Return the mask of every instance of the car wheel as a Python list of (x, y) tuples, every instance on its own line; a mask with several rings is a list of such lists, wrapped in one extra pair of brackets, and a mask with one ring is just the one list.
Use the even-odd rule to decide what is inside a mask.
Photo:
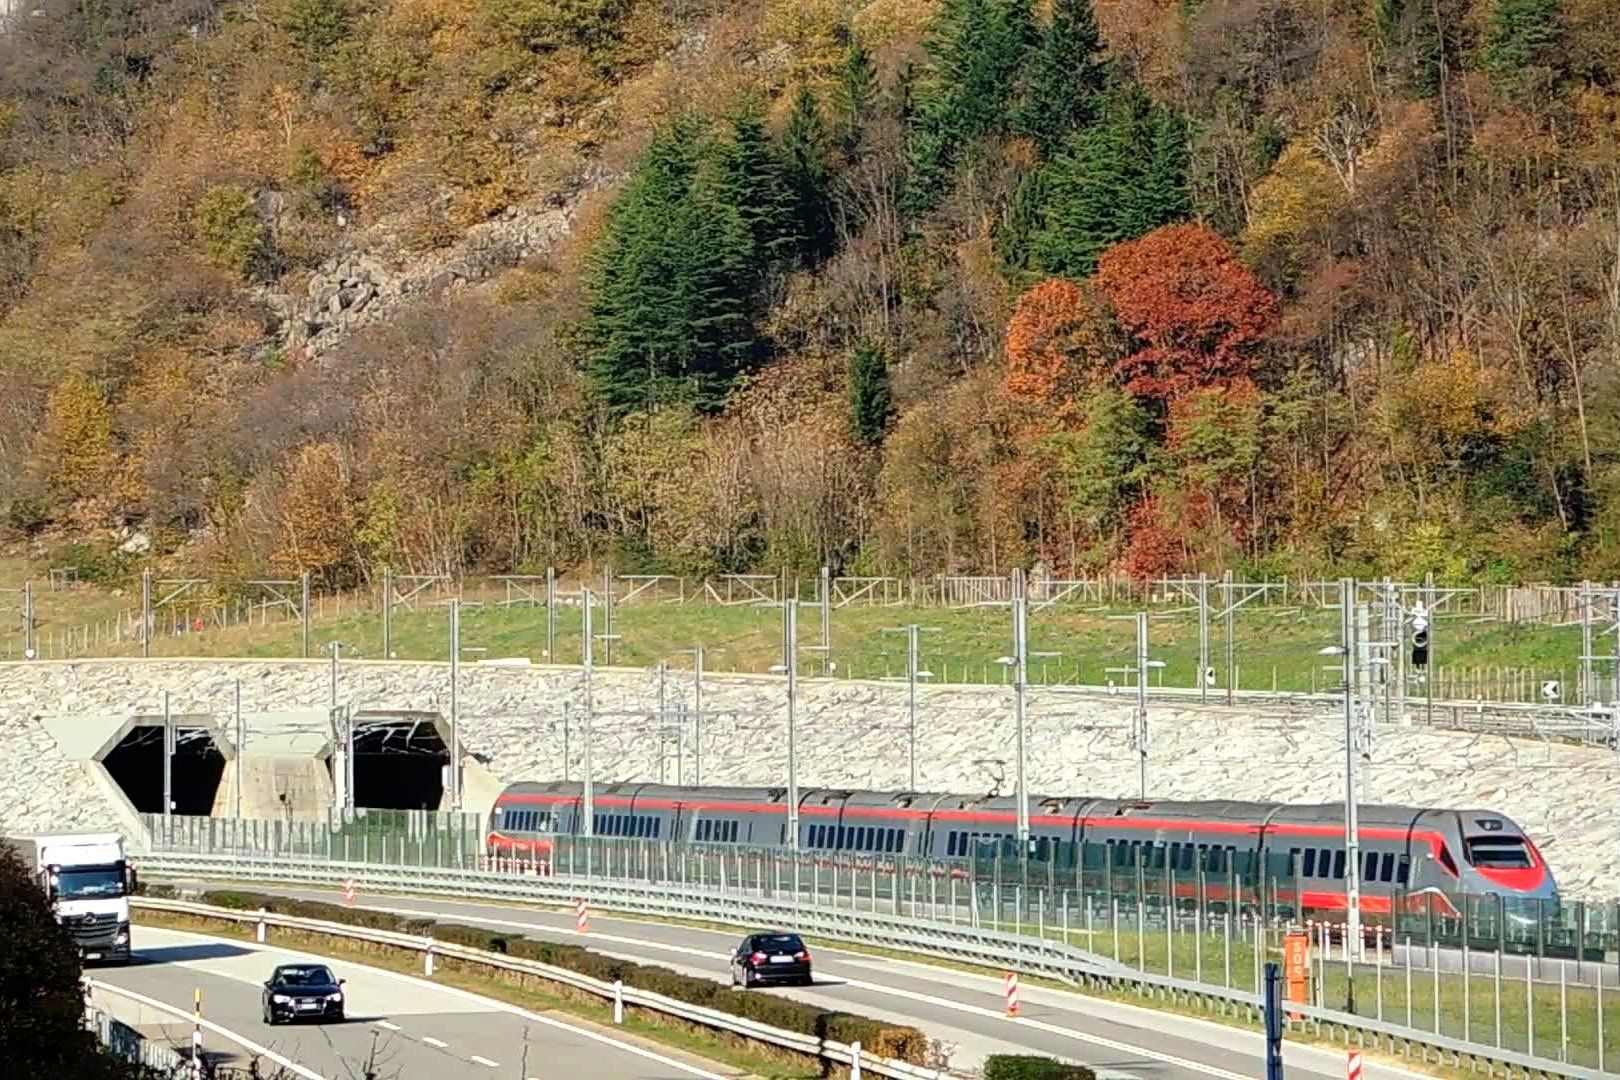
[(338, 1010), (333, 1018), (336, 1023), (345, 1023), (345, 1013), (342, 1009)]

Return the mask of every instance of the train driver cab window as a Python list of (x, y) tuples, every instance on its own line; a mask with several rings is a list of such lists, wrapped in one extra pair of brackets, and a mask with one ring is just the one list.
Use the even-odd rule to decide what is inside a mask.
[(1489, 869), (1499, 868), (1504, 869), (1531, 868), (1533, 864), (1529, 851), (1521, 837), (1499, 836), (1476, 837), (1465, 840), (1465, 856), (1472, 865)]

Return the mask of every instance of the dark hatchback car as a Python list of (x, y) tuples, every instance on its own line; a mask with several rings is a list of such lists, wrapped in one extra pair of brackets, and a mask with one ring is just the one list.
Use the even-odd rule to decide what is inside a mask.
[(731, 984), (747, 987), (772, 983), (806, 985), (813, 984), (810, 952), (797, 934), (778, 932), (757, 932), (746, 936), (735, 950), (730, 962)]
[(341, 988), (345, 981), (336, 978), (327, 966), (314, 964), (279, 965), (264, 985), (262, 996), (263, 1020), (270, 1025), (294, 1020), (309, 1019), (341, 1022), (345, 1015), (344, 995)]

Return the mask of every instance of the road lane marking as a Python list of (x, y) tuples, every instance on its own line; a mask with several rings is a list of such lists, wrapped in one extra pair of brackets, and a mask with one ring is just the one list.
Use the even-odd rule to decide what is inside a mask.
[(447, 1042), (432, 1037), (423, 1037), (422, 1042), (427, 1045), (442, 1049), (449, 1047)]
[(376, 1026), (392, 1032), (398, 1032), (401, 1030), (400, 1026), (385, 1020), (374, 1021)]
[(95, 989), (107, 992), (115, 996), (121, 996), (158, 1011), (171, 1014), (183, 1021), (194, 1023), (237, 1044), (251, 1053), (268, 1060), (306, 1080), (327, 1080), (322, 1075), (282, 1055), (212, 1021), (196, 1017), (193, 1011), (173, 1006), (134, 991), (98, 980), (86, 979), (86, 983)]
[[(345, 960), (347, 967), (364, 970), (371, 976), (391, 980), (477, 1004), (481, 1011), (503, 1013), (574, 1035), (703, 1080), (732, 1080), (728, 1076), (712, 1072), (681, 1060), (581, 1027), (494, 998), (484, 997), (459, 988), (436, 983), (430, 980)], [(175, 934), (231, 943), (249, 949), (264, 949), (235, 939), (224, 939), (188, 931), (167, 931)], [(306, 949), (300, 953), (310, 956), (320, 956), (316, 952)], [(326, 1080), (310, 1073), (306, 1080)]]
[(478, 1055), (471, 1055), (470, 1060), (475, 1063), (491, 1068), (499, 1068), (499, 1063)]

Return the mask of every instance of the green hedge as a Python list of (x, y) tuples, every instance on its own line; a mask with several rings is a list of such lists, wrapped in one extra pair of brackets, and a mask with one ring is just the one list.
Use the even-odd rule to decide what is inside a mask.
[(1048, 1058), (1024, 1055), (990, 1055), (986, 1060), (983, 1075), (985, 1080), (1095, 1080), (1095, 1073), (1087, 1067), (1069, 1064)]
[[(788, 1030), (845, 1043), (859, 1041), (867, 1052), (916, 1064), (925, 1062), (929, 1043), (919, 1030), (840, 1012), (830, 1012), (808, 1004), (769, 994), (736, 992), (716, 980), (684, 975), (663, 967), (604, 956), (580, 946), (512, 936), (471, 926), (402, 917), (328, 903), (231, 890), (204, 892), (202, 903), (252, 912), (261, 908), (274, 913), (424, 936), (477, 949), (495, 951), (565, 969), (603, 981), (622, 981), (625, 985)], [(1052, 1076), (1065, 1080), (1080, 1073), (1030, 1074), (1030, 1078)], [(1010, 1079), (1027, 1074), (1006, 1074)]]

